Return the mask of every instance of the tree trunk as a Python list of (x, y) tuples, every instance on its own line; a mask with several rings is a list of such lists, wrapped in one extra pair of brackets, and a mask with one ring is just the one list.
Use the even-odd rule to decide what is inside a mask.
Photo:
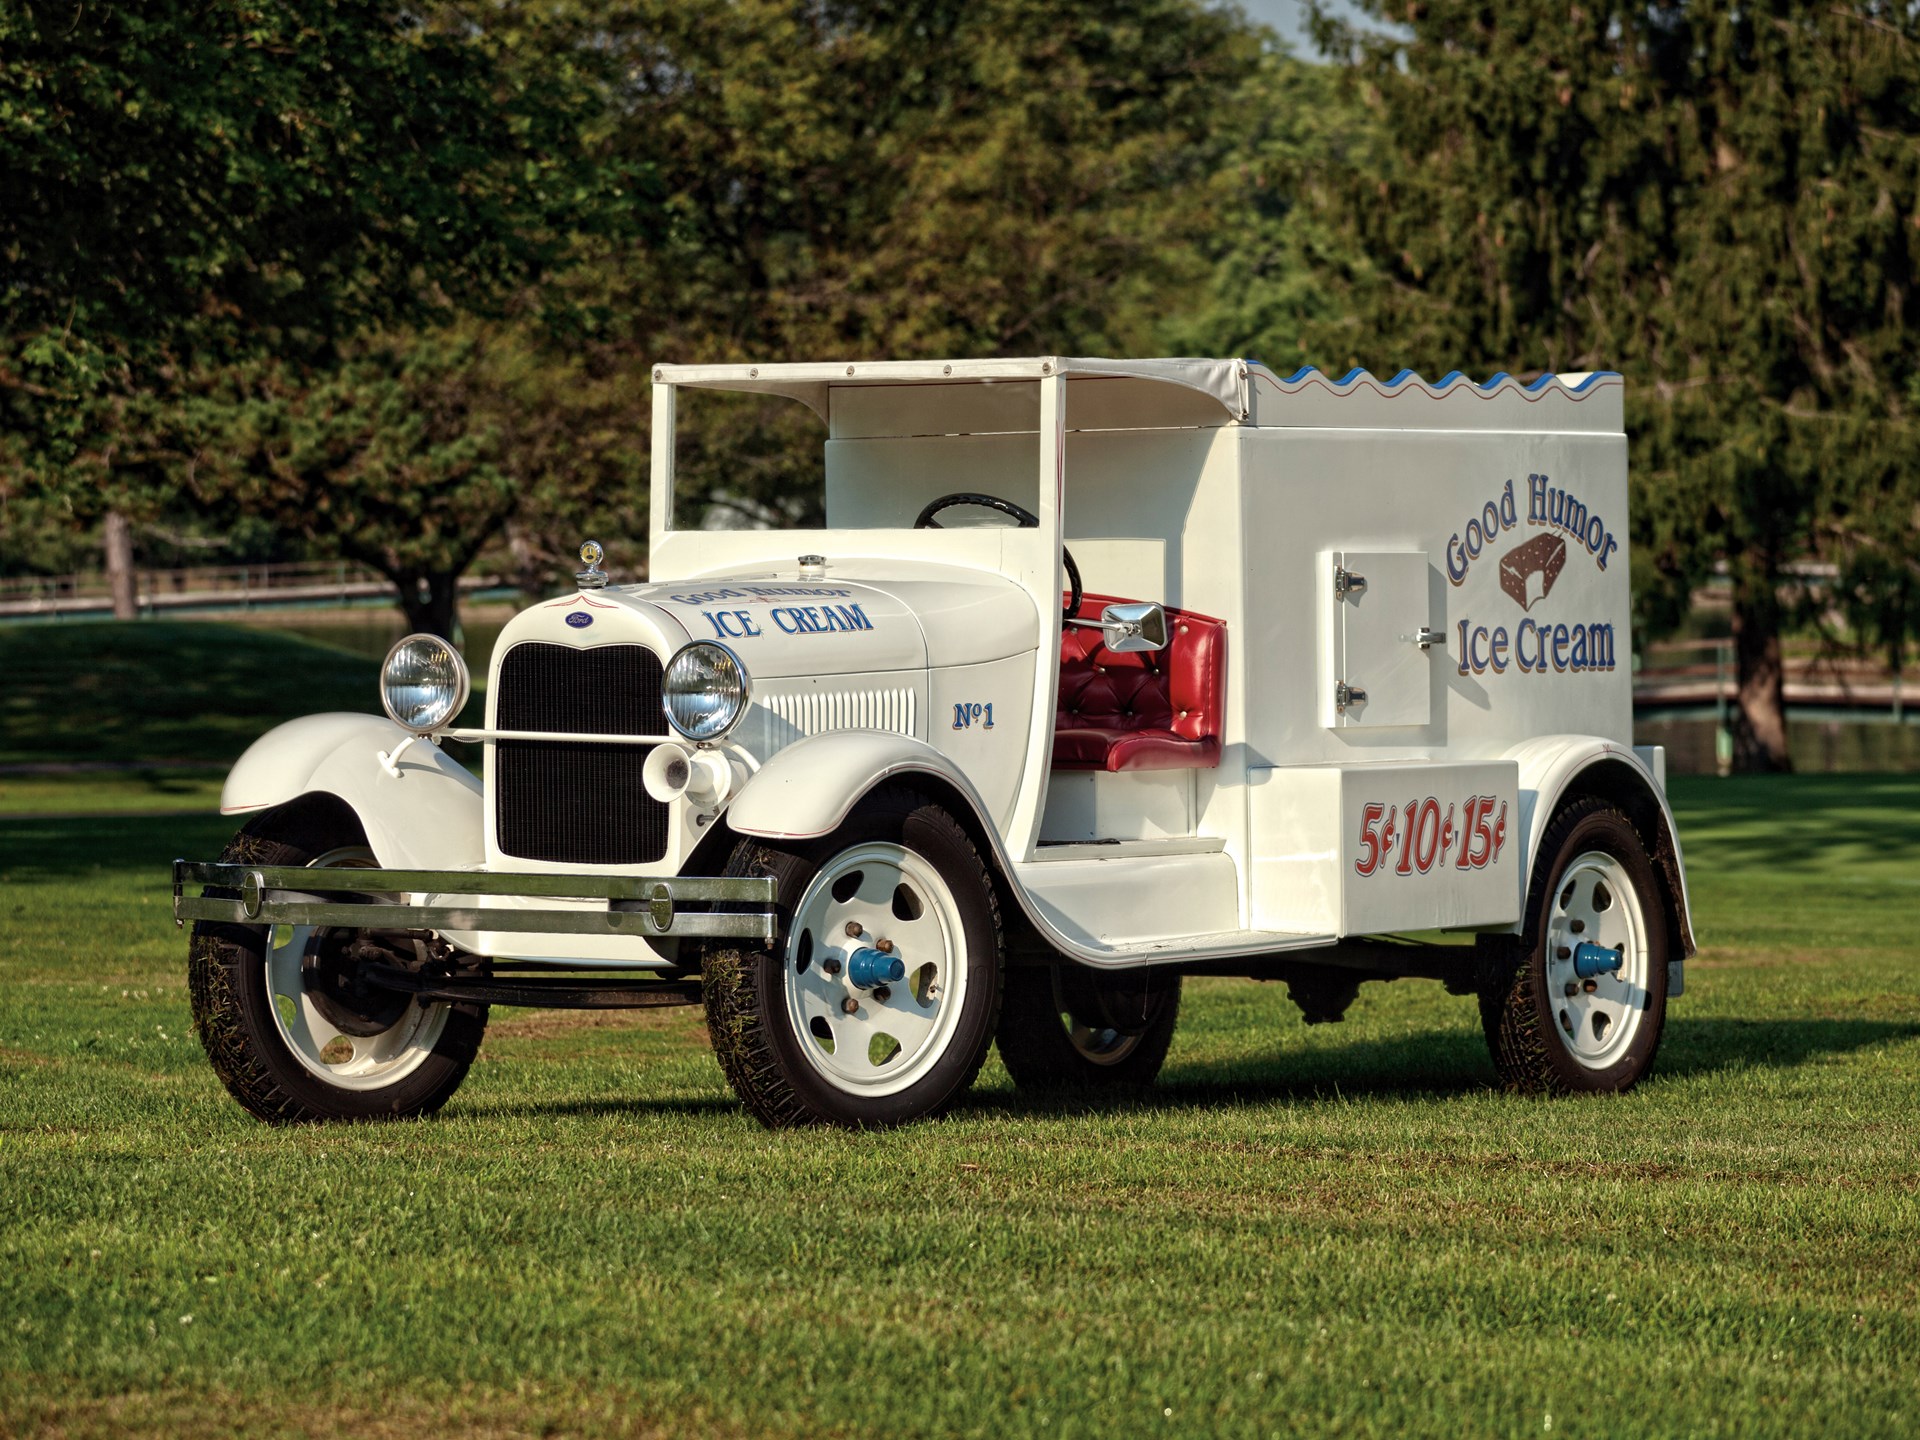
[(138, 617), (137, 592), (130, 523), (123, 513), (112, 511), (106, 516), (104, 532), (105, 565), (112, 597), (114, 617), (118, 620), (132, 620)]
[(524, 525), (517, 521), (510, 521), (504, 528), (512, 560), (515, 584), (524, 596), (530, 598), (546, 594), (552, 587), (551, 566)]
[(1792, 769), (1788, 746), (1777, 581), (1765, 575), (1752, 583), (1736, 580), (1732, 628), (1738, 672), (1738, 703), (1734, 718), (1734, 770), (1744, 773), (1782, 773)]
[(431, 572), (400, 577), (395, 582), (410, 633), (426, 632), (455, 642), (458, 619), (458, 574), (454, 572)]

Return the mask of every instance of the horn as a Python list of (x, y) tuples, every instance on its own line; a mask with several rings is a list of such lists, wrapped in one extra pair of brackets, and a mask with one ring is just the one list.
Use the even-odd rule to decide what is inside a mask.
[(654, 746), (644, 765), (642, 779), (647, 793), (656, 801), (670, 803), (680, 798), (694, 779), (693, 756), (678, 744), (664, 743)]

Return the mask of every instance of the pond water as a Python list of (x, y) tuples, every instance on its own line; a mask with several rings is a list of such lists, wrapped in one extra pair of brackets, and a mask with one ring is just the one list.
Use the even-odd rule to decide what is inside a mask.
[[(1920, 715), (1910, 714), (1897, 726), (1888, 714), (1873, 712), (1843, 717), (1828, 713), (1815, 718), (1789, 718), (1788, 733), (1790, 753), (1795, 770), (1807, 773), (1876, 771), (1891, 772), (1920, 772)], [(1669, 774), (1716, 774), (1715, 721), (1711, 718), (1638, 717), (1635, 726), (1636, 743), (1666, 746)]]

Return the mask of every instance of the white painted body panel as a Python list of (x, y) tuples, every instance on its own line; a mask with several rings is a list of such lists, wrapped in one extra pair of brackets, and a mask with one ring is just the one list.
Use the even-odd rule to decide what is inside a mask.
[(313, 793), (333, 794), (348, 804), (362, 820), (370, 846), (383, 868), (464, 870), (480, 868), (486, 860), (481, 782), (428, 740), (407, 744), (389, 772), (380, 755), (391, 754), (408, 740), (408, 732), (384, 716), (337, 712), (304, 717), (282, 724), (255, 741), (235, 764), (222, 787), (221, 814), (256, 812)]
[(1518, 831), (1518, 766), (1506, 761), (1465, 764), (1417, 763), (1259, 768), (1248, 772), (1252, 920), (1265, 928), (1303, 927), (1342, 935), (1418, 930), (1501, 927), (1518, 921), (1521, 901)]
[(1195, 935), (1235, 931), (1239, 922), (1239, 883), (1235, 865), (1223, 852), (1214, 851), (1182, 854), (1116, 855), (1110, 858), (1051, 858), (1014, 867), (1014, 875), (1052, 931), (1070, 942), (1069, 953), (1092, 954), (1148, 943), (1178, 948)]
[(1111, 840), (1126, 842), (1162, 840), (1196, 835), (1196, 793), (1200, 772), (1184, 770), (1136, 772), (1060, 771), (1050, 777), (1042, 834), (1043, 846)]

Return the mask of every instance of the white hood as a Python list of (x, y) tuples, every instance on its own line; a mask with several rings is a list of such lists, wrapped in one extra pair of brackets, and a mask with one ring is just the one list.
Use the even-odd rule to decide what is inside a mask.
[(868, 674), (981, 663), (1031, 651), (1038, 644), (1039, 626), (1033, 603), (1019, 587), (998, 574), (960, 568), (877, 561), (858, 576), (841, 570), (817, 580), (768, 569), (590, 591), (544, 603), (517, 620), (505, 640), (550, 639), (577, 646), (636, 639), (633, 622), (659, 632), (670, 651), (686, 640), (713, 640), (734, 650), (755, 680), (860, 673)]

